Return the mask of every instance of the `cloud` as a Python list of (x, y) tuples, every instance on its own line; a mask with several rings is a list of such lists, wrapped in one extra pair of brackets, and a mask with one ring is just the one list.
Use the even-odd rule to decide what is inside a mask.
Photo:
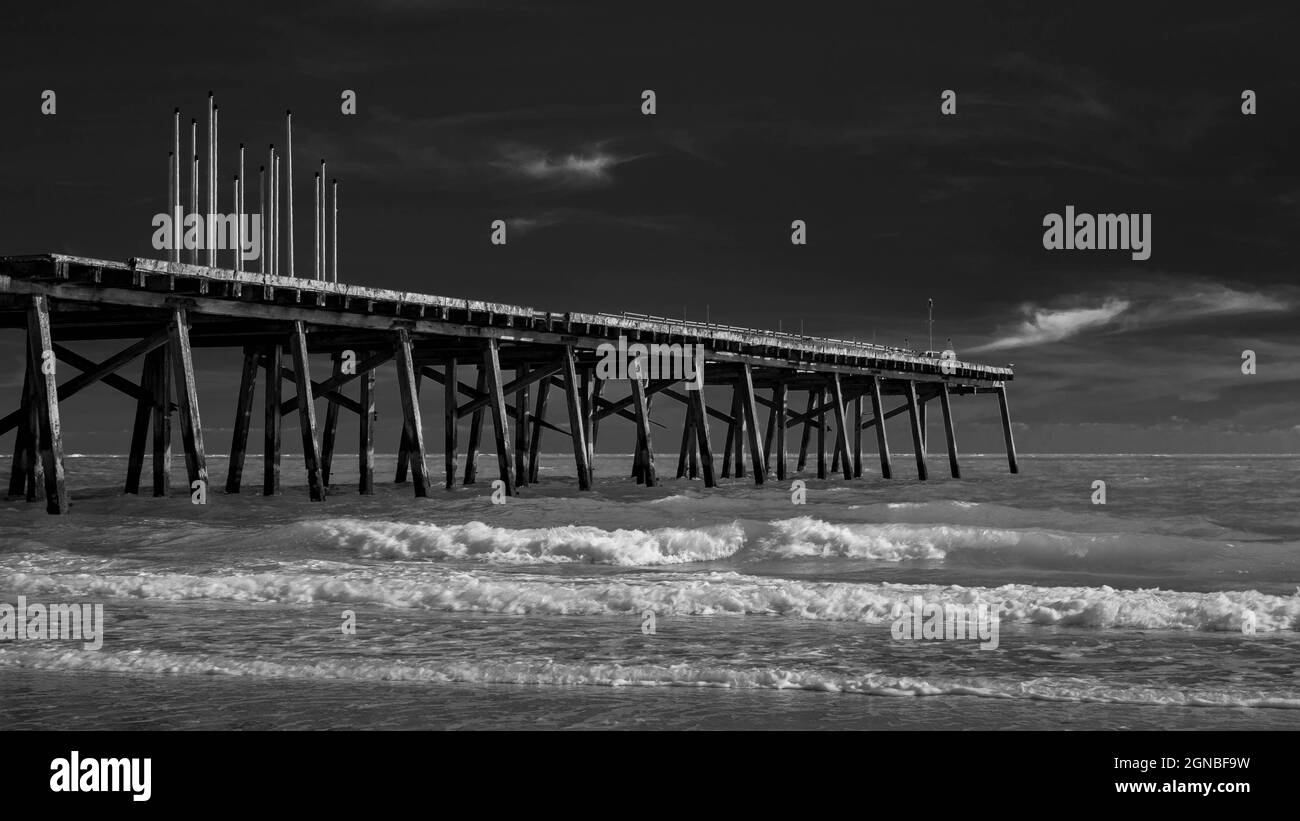
[(1127, 283), (1104, 295), (1073, 295), (1054, 308), (1028, 303), (1020, 308), (1025, 317), (1016, 325), (1001, 329), (993, 341), (971, 348), (972, 352), (991, 351), (1057, 342), (1078, 336), (1086, 331), (1104, 329), (1109, 333), (1131, 332), (1212, 317), (1284, 312), (1300, 306), (1300, 296), (1294, 287), (1277, 288), (1270, 292), (1241, 290), (1225, 284), (1202, 280), (1191, 281), (1164, 277)]
[(1087, 329), (1104, 326), (1112, 322), (1130, 307), (1128, 300), (1110, 299), (1098, 307), (1055, 310), (1026, 306), (1023, 310), (1030, 315), (1009, 334), (986, 344), (972, 348), (972, 352), (991, 351), (1059, 341), (1074, 336)]
[(581, 187), (608, 183), (612, 178), (610, 172), (615, 166), (628, 160), (595, 148), (555, 156), (539, 148), (517, 145), (511, 145), (500, 148), (501, 157), (492, 164), (513, 175), (536, 181), (565, 186)]

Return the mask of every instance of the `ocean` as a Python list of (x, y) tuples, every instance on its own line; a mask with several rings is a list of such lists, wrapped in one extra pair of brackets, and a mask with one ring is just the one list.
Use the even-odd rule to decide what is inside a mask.
[[(579, 493), (565, 454), (545, 457), (540, 482), (500, 505), (491, 504), (492, 459), (480, 457), (480, 483), (415, 499), (410, 486), (391, 483), (395, 457), (379, 457), (375, 496), (358, 496), (355, 454), (338, 454), (332, 492), (325, 503), (308, 502), (299, 459), (285, 455), (283, 495), (267, 499), (260, 494), (261, 462), (250, 457), (243, 494), (224, 495), (226, 459), (209, 457), (213, 488), (206, 506), (191, 505), (178, 456), (168, 499), (122, 495), (123, 456), (70, 456), (71, 515), (50, 517), (41, 503), (0, 502), (0, 603), (102, 603), (105, 635), (98, 651), (60, 639), (0, 639), (0, 729), (750, 728), (819, 729), (1300, 728), (1300, 507), (1293, 499), (1300, 456), (1021, 455), (1021, 474), (1009, 475), (1002, 455), (963, 456), (963, 480), (947, 479), (943, 455), (932, 456), (931, 481), (919, 482), (905, 453), (895, 458), (896, 480), (880, 480), (871, 454), (862, 480), (800, 478), (807, 487), (803, 505), (786, 482), (728, 479), (707, 492), (700, 481), (671, 479), (677, 459), (659, 457), (660, 486), (647, 490), (630, 479), (630, 457), (600, 457), (595, 490)], [(900, 609), (915, 602), (983, 609), (998, 620), (996, 649), (975, 640), (896, 637)], [(1106, 504), (1093, 504), (1096, 480), (1106, 482)], [(442, 477), (442, 455), (429, 455), (431, 473)]]

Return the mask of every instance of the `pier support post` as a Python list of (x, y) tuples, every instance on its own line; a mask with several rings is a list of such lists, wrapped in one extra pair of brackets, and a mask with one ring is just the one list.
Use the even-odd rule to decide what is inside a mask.
[(549, 379), (545, 379), (538, 383), (535, 413), (532, 422), (528, 456), (528, 474), (530, 483), (537, 483), (539, 479), (540, 464), (539, 463), (541, 438), (547, 411), (550, 383)]
[[(463, 481), (464, 485), (474, 484), (476, 480), (477, 468), (477, 460), (479, 455), (484, 409), (478, 408), (472, 412), (466, 451), (466, 461)], [(484, 394), (486, 387), (486, 368), (480, 364), (477, 375), (476, 390), (479, 394)]]
[(1006, 392), (1005, 384), (999, 384), (996, 388), (999, 401), (1000, 412), (1006, 447), (1009, 468), (1009, 472), (1013, 474), (1018, 473), (1018, 461), (1014, 441)]
[(458, 421), (456, 411), (459, 382), (457, 357), (452, 356), (447, 359), (444, 372), (444, 448), (445, 488), (449, 490), (453, 489), (458, 471), (457, 459), (458, 455)]
[[(331, 397), (327, 399), (326, 417), (321, 438), (321, 474), (323, 484), (327, 490), (330, 485), (330, 477), (337, 433), (338, 420), (340, 407), (337, 401)], [(332, 356), (332, 378), (339, 378), (343, 375), (342, 370), (342, 358), (340, 353), (336, 352)]]
[(281, 365), (283, 357), (283, 345), (277, 343), (266, 347), (264, 351), (264, 366), (265, 370), (264, 397), (265, 410), (264, 425), (264, 463), (263, 496), (279, 495), (280, 490), (281, 455), (282, 451), (282, 426), (280, 409), (282, 393)]
[[(528, 419), (529, 389), (526, 385), (515, 392), (515, 419), (516, 423), (514, 447), (514, 473), (518, 487), (527, 487), (530, 478), (527, 461), (527, 456), (529, 443), (528, 434), (529, 430)], [(522, 380), (528, 375), (527, 365), (521, 364), (516, 368), (516, 380)]]
[(733, 395), (730, 410), (730, 416), (724, 441), (722, 469), (721, 476), (728, 479), (731, 475), (731, 467), (734, 450), (733, 443), (737, 434), (737, 427), (741, 413), (739, 409), (739, 395), (733, 391)]
[(582, 372), (583, 417), (583, 425), (587, 451), (587, 457), (586, 462), (591, 482), (594, 483), (595, 452), (595, 442), (598, 423), (594, 416), (597, 404), (601, 391), (601, 382), (596, 378), (593, 368), (584, 368)]
[(859, 479), (862, 475), (863, 450), (862, 445), (862, 431), (864, 403), (864, 397), (859, 393), (854, 400), (854, 422), (853, 426), (854, 432), (853, 477)]
[(703, 379), (701, 374), (700, 387), (696, 390), (687, 390), (687, 397), (693, 408), (692, 419), (696, 441), (699, 447), (702, 473), (705, 487), (710, 488), (716, 487), (716, 476), (714, 470), (714, 460), (708, 424), (708, 411), (703, 384)]
[(928, 471), (919, 409), (922, 405), (918, 400), (915, 382), (909, 379), (904, 381), (908, 409), (919, 479), (924, 480), (928, 479)]
[(882, 478), (887, 479), (892, 478), (892, 461), (889, 447), (879, 379), (873, 375), (870, 379), (870, 392), (873, 416), (875, 423), (876, 434)]
[(849, 446), (847, 420), (844, 395), (839, 375), (834, 372), (831, 376), (831, 385), (837, 431), (837, 449), (842, 455), (841, 464), (843, 476), (846, 480), (853, 479), (853, 466), (849, 454)]
[(415, 366), (410, 332), (404, 328), (398, 330), (398, 337), (396, 345), (397, 373), (404, 421), (403, 425), (408, 446), (408, 457), (411, 469), (414, 495), (419, 498), (428, 497), (429, 480), (423, 436), (418, 391), (418, 370)]
[(798, 458), (796, 465), (796, 472), (802, 472), (806, 469), (807, 455), (813, 425), (815, 421), (813, 413), (816, 401), (816, 389), (809, 389), (807, 398), (807, 402)]
[(29, 419), (33, 406), (31, 400), (32, 379), (29, 365), (30, 353), (24, 360), (24, 379), (22, 389), (20, 411), (20, 419), (15, 436), (8, 494), (9, 499), (24, 496), (32, 463), (31, 456)]
[[(574, 351), (572, 345), (566, 345), (562, 355), (564, 368), (565, 396), (577, 477), (580, 490), (591, 490), (591, 473), (587, 461), (589, 452), (584, 429), (586, 422), (576, 367)], [(540, 386), (539, 403), (547, 391), (547, 380)], [(543, 406), (539, 411), (539, 415), (545, 411)]]
[[(742, 367), (741, 380), (737, 389), (741, 391), (741, 398), (743, 409), (744, 425), (748, 432), (748, 439), (755, 484), (760, 485), (764, 484), (766, 479), (766, 469), (763, 446), (758, 425), (757, 405), (752, 378), (751, 364), (744, 363)], [(738, 464), (740, 459), (738, 454)]]
[(494, 338), (489, 338), (484, 354), (484, 371), (486, 375), (487, 389), (492, 419), (500, 479), (504, 484), (504, 489), (507, 496), (514, 496), (515, 488), (512, 475), (511, 454), (509, 450), (509, 423), (503, 388), (499, 357), (499, 341)]
[(27, 319), (28, 341), (28, 367), (35, 390), (32, 395), (35, 410), (38, 449), (43, 469), (47, 511), (52, 514), (69, 513), (70, 504), (64, 471), (64, 457), (58, 393), (49, 317), (49, 301), (44, 295), (32, 295)]
[(305, 324), (301, 321), (294, 321), (291, 333), (291, 350), (298, 402), (298, 409), (304, 460), (308, 479), (309, 499), (313, 501), (323, 501), (325, 497), (325, 486), (322, 478), (319, 453), (316, 441), (314, 402), (307, 343), (305, 336)]
[(138, 494), (153, 407), (152, 375), (153, 375), (152, 361), (148, 353), (144, 359), (140, 384), (143, 393), (137, 399), (128, 459), (127, 474), (124, 492), (130, 494)]
[(784, 419), (777, 416), (779, 411), (775, 400), (778, 388), (773, 388), (772, 395), (772, 400), (769, 410), (769, 415), (763, 441), (763, 462), (766, 469), (770, 472), (772, 463), (771, 456), (777, 423), (784, 424)]
[(359, 422), (359, 442), (358, 447), (359, 495), (374, 495), (374, 467), (375, 461), (374, 438), (376, 411), (375, 391), (376, 381), (376, 369), (372, 368), (360, 376), (359, 401), (362, 412), (358, 414)]
[(255, 348), (246, 346), (243, 351), (243, 362), (231, 446), (227, 480), (225, 490), (226, 494), (236, 494), (240, 492), (256, 386), (259, 364), (259, 354)]
[[(176, 389), (182, 444), (185, 455), (188, 483), (187, 490), (193, 490), (196, 482), (201, 483), (203, 494), (205, 500), (209, 484), (195, 374), (192, 359), (187, 312), (180, 308), (174, 309), (169, 328), (171, 338), (169, 344), (172, 363), (175, 369)], [(164, 403), (164, 413), (168, 406)]]
[(676, 478), (680, 479), (686, 477), (688, 472), (689, 451), (691, 447), (692, 419), (692, 408), (688, 403), (683, 421), (682, 434)]
[(817, 428), (816, 436), (817, 442), (817, 479), (826, 479), (828, 475), (825, 444), (826, 425), (824, 408), (826, 392), (825, 388), (817, 388), (815, 395), (816, 422)]
[(166, 497), (170, 492), (172, 458), (171, 447), (171, 381), (173, 352), (170, 345), (149, 353), (152, 358), (153, 418), (153, 496)]
[[(398, 449), (398, 460), (395, 474), (394, 483), (403, 483), (407, 481), (408, 473), (410, 444), (407, 429), (403, 426)], [(416, 403), (418, 403), (422, 387), (422, 371), (416, 368), (414, 378)]]
[(777, 421), (776, 434), (776, 478), (782, 481), (786, 479), (787, 461), (787, 412), (788, 396), (787, 387), (783, 381), (777, 387), (774, 392), (774, 405), (773, 412), (776, 416)]
[(649, 421), (649, 409), (644, 382), (639, 375), (633, 375), (630, 380), (638, 432), (638, 452), (641, 456), (640, 478), (647, 487), (654, 487), (657, 483)]
[(928, 444), (927, 440), (928, 428), (927, 403), (928, 397), (922, 393), (918, 393), (918, 413), (920, 429), (920, 439), (923, 452), (928, 455)]
[(951, 478), (961, 478), (950, 399), (946, 382), (939, 385), (939, 394), (945, 430), (946, 442), (950, 465)]

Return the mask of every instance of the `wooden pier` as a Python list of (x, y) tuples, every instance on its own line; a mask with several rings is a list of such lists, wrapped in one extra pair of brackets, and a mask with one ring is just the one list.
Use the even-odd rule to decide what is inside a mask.
[[(884, 419), (908, 413), (918, 477), (927, 479), (926, 403), (939, 399), (952, 477), (961, 477), (951, 396), (986, 393), (997, 395), (1011, 473), (1017, 465), (1005, 384), (1013, 378), (1010, 368), (939, 359), (896, 348), (652, 317), (540, 311), (521, 306), (401, 292), (323, 281), (143, 259), (124, 263), (50, 254), (0, 258), (0, 326), (26, 331), (26, 371), (19, 406), (0, 419), (0, 434), (16, 429), (9, 496), (45, 501), (50, 514), (70, 511), (59, 402), (98, 382), (136, 400), (124, 491), (139, 494), (149, 450), (153, 496), (169, 495), (173, 417), (180, 429), (188, 491), (210, 490), (193, 348), (232, 349), (231, 364), (241, 366), (225, 492), (235, 495), (248, 487), (243, 471), (259, 378), (263, 382), (264, 426), (262, 494), (280, 492), (283, 417), (298, 414), (308, 495), (314, 500), (326, 499), (342, 410), (356, 414), (361, 494), (373, 493), (376, 376), (391, 363), (398, 381), (402, 420), (396, 481), (410, 481), (415, 497), (428, 496), (433, 486), (419, 396), (432, 382), (444, 391), (444, 486), (480, 481), (478, 455), (488, 415), (495, 470), (508, 495), (536, 480), (544, 431), (570, 439), (578, 487), (590, 490), (599, 422), (616, 417), (636, 426), (633, 478), (650, 487), (659, 481), (653, 401), (658, 396), (687, 406), (676, 472), (715, 487), (717, 459), (706, 418), (725, 423), (720, 476), (749, 476), (757, 483), (787, 479), (789, 429), (800, 428), (796, 470), (804, 470), (815, 433), (816, 476), (862, 477), (864, 432), (873, 431), (882, 478), (894, 476)], [(704, 385), (731, 388), (730, 405), (715, 408), (679, 378), (633, 378), (628, 398), (610, 399), (596, 367), (600, 350), (623, 337), (628, 343), (701, 346)], [(84, 340), (127, 340), (122, 350), (97, 362), (69, 350), (64, 343)], [(312, 375), (312, 355), (330, 355), (331, 372)], [(549, 420), (551, 387), (561, 389), (564, 409)], [(138, 383), (117, 373), (136, 359), (143, 359)], [(458, 421), (471, 418), (467, 442), (458, 442)], [(835, 427), (829, 470), (826, 446), (831, 421)], [(806, 392), (799, 410), (790, 392)], [(317, 417), (317, 399), (326, 402), (323, 420)]]

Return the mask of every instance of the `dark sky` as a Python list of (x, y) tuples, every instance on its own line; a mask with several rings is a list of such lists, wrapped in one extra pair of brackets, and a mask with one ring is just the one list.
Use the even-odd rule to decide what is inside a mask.
[[(475, 3), (386, 2), (315, 4), (309, 13), (287, 14), (278, 4), (133, 7), (83, 2), (9, 12), (0, 76), (0, 254), (57, 251), (110, 259), (152, 256), (150, 217), (163, 209), (171, 108), (202, 119), (209, 88), (221, 106), (221, 178), (229, 180), (238, 141), (247, 142), (254, 175), (269, 142), (283, 143), (283, 109), (294, 109), (300, 260), (309, 256), (312, 163), (323, 155), (341, 184), (340, 270), (348, 282), (570, 310), (631, 310), (744, 324), (925, 347), (927, 297), (936, 300), (935, 340), (974, 360), (1017, 366), (1011, 394), (1022, 450), (1045, 452), (1300, 451), (1300, 286), (1296, 237), (1300, 212), (1300, 71), (1295, 10), (1233, 3), (1195, 12), (1184, 4), (1076, 4), (1067, 12), (1032, 3), (751, 4)], [(1125, 251), (1045, 251), (1042, 218), (1069, 205), (1083, 212), (1151, 213), (1152, 257), (1134, 262)], [(130, 401), (100, 388), (68, 404), (70, 450), (123, 451)], [(238, 354), (201, 356), (205, 414), (220, 453)], [(996, 402), (981, 397), (957, 403), (966, 451), (997, 450)], [(22, 383), (15, 333), (0, 346), (10, 388)], [(507, 247), (488, 243), (493, 219), (510, 224)], [(790, 245), (791, 220), (808, 222), (808, 245)], [(1258, 115), (1240, 113), (1242, 89), (1258, 93)], [(40, 115), (42, 90), (57, 91), (57, 115)], [(957, 91), (957, 115), (940, 115), (942, 90)], [(342, 90), (357, 91), (358, 115), (340, 113)], [(641, 90), (657, 92), (658, 114), (641, 115)], [(1242, 350), (1257, 352), (1258, 374), (1241, 374)]]

